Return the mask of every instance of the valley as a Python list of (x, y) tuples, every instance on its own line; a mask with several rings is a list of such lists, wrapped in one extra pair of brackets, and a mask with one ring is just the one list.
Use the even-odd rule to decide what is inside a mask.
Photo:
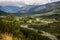
[[(2, 26), (2, 28), (1, 28), (1, 32), (4, 32), (4, 33), (7, 32), (7, 33), (10, 33), (16, 36), (16, 37), (18, 37), (18, 34), (21, 35), (23, 34), (25, 37), (23, 37), (23, 40), (27, 39), (26, 40), (29, 40), (30, 39), (31, 40), (31, 39), (29, 35), (31, 35), (32, 36), (33, 32), (36, 37), (42, 36), (42, 38), (41, 37), (38, 39), (38, 38), (35, 39), (35, 38), (32, 38), (33, 40), (45, 40), (46, 39), (46, 40), (58, 40), (60, 38), (60, 33), (59, 32), (60, 29), (59, 28), (60, 28), (60, 18), (57, 19), (56, 18), (53, 19), (53, 18), (50, 19), (50, 18), (42, 18), (42, 17), (39, 18), (39, 17), (36, 17), (35, 16), (33, 17), (33, 16), (16, 16), (14, 14), (10, 14), (6, 16), (0, 16), (0, 19), (1, 21), (0, 22), (1, 25), (0, 26)], [(20, 34), (20, 30), (22, 34)], [(2, 30), (4, 28), (4, 30)], [(37, 33), (36, 35), (35, 33)], [(44, 37), (47, 37), (47, 38)], [(8, 28), (6, 29), (6, 28)], [(16, 28), (18, 28), (16, 29)], [(14, 32), (14, 31), (16, 31)], [(45, 33), (45, 32), (47, 32)], [(39, 35), (37, 36), (37, 35)], [(33, 37), (35, 37), (33, 36)], [(51, 37), (53, 37), (51, 38)], [(47, 38), (49, 38), (47, 39)], [(53, 39), (53, 38), (55, 38)], [(19, 40), (21, 40), (19, 39)], [(13, 32), (12, 32), (13, 31)], [(15, 33), (16, 33), (16, 34)], [(32, 34), (31, 34), (32, 33)], [(20, 37), (21, 38), (21, 37)], [(17, 38), (18, 39), (18, 38)], [(29, 38), (29, 39), (28, 38)], [(22, 39), (21, 39), (22, 40)]]
[(19, 5), (22, 7), (19, 7), (15, 5), (11, 4), (13, 5), (9, 6), (11, 5), (7, 6), (9, 5), (1, 6), (0, 7), (0, 40), (60, 40), (60, 1), (56, 1), (58, 2), (54, 2), (41, 5), (23, 5), (25, 6)]

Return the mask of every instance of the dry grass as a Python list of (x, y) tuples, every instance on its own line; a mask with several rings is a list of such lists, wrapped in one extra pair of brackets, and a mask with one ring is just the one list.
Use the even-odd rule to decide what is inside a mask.
[(9, 34), (4, 33), (6, 34), (1, 34), (2, 36), (2, 40), (13, 40), (13, 36), (12, 36)]

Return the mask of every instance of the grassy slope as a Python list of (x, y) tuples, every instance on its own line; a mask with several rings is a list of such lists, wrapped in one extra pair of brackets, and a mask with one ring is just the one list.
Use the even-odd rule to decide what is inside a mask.
[(52, 11), (48, 12), (39, 14), (32, 15), (33, 17), (38, 16), (43, 16), (43, 15), (47, 16), (48, 15), (58, 14), (60, 13), (54, 13), (54, 11)]

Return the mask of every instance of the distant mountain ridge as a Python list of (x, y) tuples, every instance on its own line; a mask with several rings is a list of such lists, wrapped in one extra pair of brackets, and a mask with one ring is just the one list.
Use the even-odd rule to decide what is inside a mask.
[(15, 6), (10, 6), (12, 5), (6, 6), (0, 6), (0, 8), (1, 10), (6, 12), (9, 13), (13, 13), (22, 14), (20, 13), (27, 14), (32, 14), (43, 13), (53, 10), (54, 10), (57, 5), (60, 5), (60, 1), (57, 2), (49, 3), (42, 5), (26, 5), (21, 7)]

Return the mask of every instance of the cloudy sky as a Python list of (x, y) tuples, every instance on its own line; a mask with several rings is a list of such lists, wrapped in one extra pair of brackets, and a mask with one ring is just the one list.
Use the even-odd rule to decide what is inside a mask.
[(31, 4), (44, 4), (49, 2), (60, 1), (58, 0), (0, 0), (0, 4), (2, 2), (8, 2), (19, 3)]

